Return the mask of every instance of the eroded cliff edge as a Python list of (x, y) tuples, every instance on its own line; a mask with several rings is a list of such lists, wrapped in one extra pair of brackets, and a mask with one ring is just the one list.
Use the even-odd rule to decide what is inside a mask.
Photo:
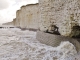
[[(58, 31), (59, 31), (61, 35), (66, 36), (72, 36), (70, 37), (78, 35), (80, 36), (80, 2), (79, 4), (80, 0), (39, 0), (39, 3), (26, 5), (27, 6), (22, 6), (21, 9), (16, 12), (16, 17), (13, 21), (12, 24), (18, 27), (24, 28), (28, 28), (39, 29), (42, 31), (46, 31), (48, 28), (49, 30), (49, 28), (52, 23), (58, 27), (59, 28)], [(77, 28), (74, 28), (75, 27)]]
[(6, 23), (4, 24), (11, 25), (11, 24), (17, 27), (24, 28), (30, 28), (37, 29), (39, 26), (38, 22), (39, 24), (38, 20), (39, 22), (39, 4), (37, 3), (33, 4), (29, 4), (21, 7), (19, 11), (18, 9), (16, 13), (16, 18), (12, 20), (14, 21)]

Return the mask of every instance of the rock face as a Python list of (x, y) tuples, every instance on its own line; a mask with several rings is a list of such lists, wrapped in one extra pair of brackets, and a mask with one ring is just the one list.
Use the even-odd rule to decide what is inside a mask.
[(39, 25), (38, 23), (39, 21), (39, 7), (38, 9), (39, 5), (38, 3), (35, 4), (31, 4), (24, 6), (22, 6), (20, 10), (17, 10), (16, 14), (16, 18), (12, 20), (14, 21), (6, 23), (4, 24), (7, 25), (11, 25), (11, 24), (17, 27), (25, 28), (29, 28), (38, 29)]
[[(59, 29), (60, 34), (66, 36), (71, 36), (69, 35), (73, 36), (71, 34), (73, 30), (72, 28), (77, 25), (80, 26), (80, 2), (79, 4), (80, 0), (39, 0), (39, 3), (35, 4), (31, 4), (24, 6), (20, 7), (22, 8), (16, 12), (16, 18), (15, 22), (13, 21), (15, 26), (23, 28), (29, 28), (40, 29), (41, 31), (45, 31), (49, 28), (52, 23), (58, 27)], [(73, 35), (74, 37), (74, 32)]]
[(14, 21), (12, 21), (14, 26), (16, 26), (17, 22), (16, 23), (16, 19), (16, 18), (12, 20)]
[(71, 34), (72, 28), (73, 26), (80, 25), (80, 2), (79, 4), (80, 0), (39, 0), (40, 5), (39, 3), (41, 9), (40, 10), (40, 16), (41, 14), (40, 18), (41, 16), (41, 21), (40, 28), (43, 32), (44, 31), (47, 29), (49, 29), (47, 28), (51, 25), (50, 24), (54, 23), (54, 26), (55, 24), (58, 28), (59, 26), (59, 31), (61, 34), (62, 35), (69, 36), (70, 32)]
[(16, 12), (16, 26), (23, 28), (32, 28), (37, 29), (39, 27), (38, 24), (39, 16), (39, 12), (38, 3), (36, 4), (31, 4), (24, 6), (20, 7), (22, 8)]

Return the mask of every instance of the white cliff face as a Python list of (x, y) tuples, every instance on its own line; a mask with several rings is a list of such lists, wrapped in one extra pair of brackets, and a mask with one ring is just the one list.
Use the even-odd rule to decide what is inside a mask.
[(36, 37), (36, 32), (30, 31), (25, 30), (27, 31), (22, 31), (19, 29), (15, 28), (13, 29), (0, 29), (0, 60), (72, 60), (79, 59), (79, 54), (76, 58), (75, 56), (77, 53), (77, 52), (74, 45), (71, 43), (67, 41), (62, 42), (60, 45), (61, 46), (56, 47), (46, 46), (48, 45), (42, 44), (37, 40), (35, 39)]
[(21, 7), (21, 9), (16, 12), (16, 18), (15, 22), (13, 21), (14, 24), (16, 24), (14, 25), (22, 28), (26, 28), (41, 29), (39, 30), (44, 31), (48, 29), (52, 23), (58, 27), (59, 27), (59, 31), (61, 35), (68, 36), (70, 35), (72, 31), (72, 27), (78, 25), (80, 26), (80, 2), (79, 4), (80, 0), (39, 0), (39, 3), (35, 4), (32, 4)]
[(38, 3), (36, 4), (32, 4), (24, 6), (23, 5), (19, 11), (17, 11), (16, 16), (16, 25), (21, 27), (22, 28), (31, 28), (38, 29), (39, 25), (38, 26), (39, 16), (39, 8)]
[(44, 30), (45, 32), (46, 28), (47, 30), (51, 23), (52, 24), (54, 21), (54, 25), (55, 25), (59, 27), (59, 32), (62, 34), (60, 35), (69, 36), (70, 32), (71, 34), (72, 28), (73, 26), (80, 25), (80, 2), (79, 4), (80, 0), (39, 0), (40, 5), (39, 3), (40, 9), (40, 13), (41, 17), (40, 15), (41, 19), (40, 18), (41, 22), (40, 27), (43, 32)]

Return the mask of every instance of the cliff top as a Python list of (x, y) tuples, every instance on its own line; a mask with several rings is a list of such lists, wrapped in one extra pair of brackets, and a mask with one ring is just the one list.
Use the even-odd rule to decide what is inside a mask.
[(34, 5), (36, 5), (40, 3), (35, 3), (33, 4), (29, 4), (21, 6), (21, 8), (24, 7)]

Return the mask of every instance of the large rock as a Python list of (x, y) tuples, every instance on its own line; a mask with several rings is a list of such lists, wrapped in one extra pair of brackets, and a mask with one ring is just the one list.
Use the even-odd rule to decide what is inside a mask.
[(68, 36), (69, 36), (72, 30), (72, 27), (78, 25), (80, 26), (80, 2), (79, 4), (80, 0), (39, 0), (40, 14), (41, 15), (40, 18), (41, 16), (40, 22), (41, 20), (40, 26), (40, 30), (43, 31), (47, 30), (49, 27), (51, 23), (52, 25), (53, 21), (55, 26), (56, 25), (58, 28), (59, 26), (59, 31), (61, 35)]
[(40, 42), (45, 44), (48, 45), (55, 47), (59, 45), (61, 45), (59, 44), (63, 41), (69, 41), (70, 42), (76, 47), (77, 51), (80, 51), (80, 43), (75, 39), (73, 39), (71, 38), (58, 35), (50, 34), (39, 31), (37, 31), (37, 35), (36, 36), (37, 40), (41, 41)]

